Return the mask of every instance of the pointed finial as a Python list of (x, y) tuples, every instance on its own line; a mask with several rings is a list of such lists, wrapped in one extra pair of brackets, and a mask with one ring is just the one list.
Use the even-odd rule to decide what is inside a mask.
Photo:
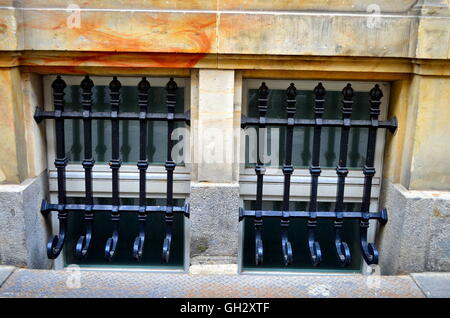
[(267, 99), (269, 92), (269, 88), (267, 87), (265, 82), (262, 82), (261, 85), (258, 90), (258, 95), (260, 99)]
[(109, 86), (110, 90), (114, 92), (118, 92), (122, 86), (120, 82), (117, 78), (117, 76), (114, 76), (112, 81), (110, 82)]
[(323, 100), (325, 95), (326, 95), (326, 91), (321, 82), (319, 82), (317, 86), (314, 88), (313, 92), (315, 96), (315, 99), (319, 100)]
[(142, 80), (139, 82), (138, 87), (139, 92), (146, 93), (150, 88), (151, 87), (149, 82), (147, 81), (146, 77), (142, 77)]
[(93, 88), (94, 84), (92, 80), (86, 75), (84, 79), (82, 81), (80, 85), (83, 91), (88, 92)]
[(383, 96), (383, 94), (378, 84), (377, 84), (370, 90), (369, 94), (372, 100), (377, 101), (379, 101)]
[(54, 80), (52, 84), (52, 88), (55, 90), (64, 90), (67, 86), (65, 82), (61, 77), (59, 74), (55, 80)]
[(172, 76), (166, 86), (166, 90), (170, 93), (175, 93), (175, 91), (176, 91), (178, 87)]
[(286, 93), (289, 100), (295, 100), (295, 99), (297, 95), (296, 87), (295, 87), (294, 83), (291, 83), (289, 87), (287, 88)]
[(350, 83), (348, 83), (346, 87), (342, 90), (342, 94), (344, 98), (344, 100), (351, 100), (353, 98), (354, 94), (353, 88), (352, 88)]

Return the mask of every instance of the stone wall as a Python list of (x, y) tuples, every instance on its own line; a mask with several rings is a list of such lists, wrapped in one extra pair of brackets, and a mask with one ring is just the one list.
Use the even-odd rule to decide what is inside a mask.
[[(391, 82), (389, 117), (396, 116), (400, 122), (396, 135), (387, 137), (383, 176), (385, 180), (380, 205), (389, 208), (390, 221), (381, 231), (381, 270), (387, 274), (429, 270), (438, 271), (450, 270), (449, 255), (448, 192), (450, 188), (450, 149), (447, 145), (450, 117), (450, 22), (449, 2), (444, 0), (358, 0), (270, 1), (258, 0), (209, 1), (75, 0), (68, 2), (56, 0), (15, 1), (0, 0), (0, 134), (2, 138), (0, 145), (0, 263), (39, 268), (49, 267), (45, 252), (48, 226), (39, 212), (40, 200), (47, 192), (45, 132), (33, 119), (34, 106), (43, 106), (41, 74), (185, 76), (191, 78), (191, 149), (194, 162), (191, 167), (191, 263), (236, 263), (238, 250), (239, 162), (240, 139), (233, 133), (240, 127), (242, 78), (295, 78), (299, 79), (385, 81)], [(217, 150), (226, 155), (223, 162), (202, 161), (203, 154), (210, 149), (213, 130), (226, 132)]]
[(450, 193), (435, 191), (421, 191), (407, 190), (401, 185), (384, 180), (383, 191), (380, 204), (388, 209), (389, 217), (388, 223), (381, 229), (379, 237), (380, 249), (380, 265), (382, 274), (401, 274), (413, 272), (438, 271), (450, 271)]

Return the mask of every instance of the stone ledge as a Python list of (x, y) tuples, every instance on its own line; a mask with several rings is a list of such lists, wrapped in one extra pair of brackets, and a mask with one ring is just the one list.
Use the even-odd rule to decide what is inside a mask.
[(22, 10), (20, 8), (0, 7), (0, 23), (3, 27), (0, 31), (5, 35), (0, 41), (3, 50), (9, 51), (26, 50), (82, 51), (195, 53), (199, 55), (192, 61), (192, 66), (201, 60), (205, 54), (273, 54), (339, 56), (365, 56), (449, 59), (449, 28), (446, 22), (448, 6), (432, 6), (425, 8), (419, 7), (414, 11), (407, 10), (400, 13), (387, 13), (381, 10), (377, 15), (367, 10), (356, 12), (340, 12), (328, 6), (328, 10), (303, 11), (290, 8), (281, 11), (241, 10), (200, 10), (148, 9), (130, 10), (86, 9), (80, 11), (80, 25), (76, 27), (68, 27), (67, 20), (73, 12), (64, 8), (55, 9), (29, 8)]

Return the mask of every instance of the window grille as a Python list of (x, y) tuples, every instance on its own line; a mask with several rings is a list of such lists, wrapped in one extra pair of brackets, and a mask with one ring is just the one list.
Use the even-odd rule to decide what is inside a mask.
[[(372, 179), (375, 174), (375, 153), (378, 128), (385, 128), (394, 133), (397, 127), (397, 121), (395, 117), (390, 120), (379, 120), (381, 99), (383, 94), (378, 84), (369, 91), (369, 118), (365, 120), (351, 120), (354, 91), (349, 83), (342, 91), (342, 119), (323, 119), (326, 92), (325, 87), (320, 83), (313, 89), (314, 101), (314, 119), (295, 118), (297, 91), (293, 83), (289, 86), (286, 92), (286, 118), (267, 118), (269, 89), (263, 81), (258, 91), (258, 108), (259, 117), (242, 117), (241, 127), (257, 126), (259, 130), (257, 136), (257, 160), (255, 169), (256, 175), (256, 201), (254, 210), (240, 208), (239, 214), (240, 220), (248, 218), (253, 220), (254, 226), (255, 263), (260, 266), (263, 261), (263, 247), (262, 234), (264, 218), (280, 218), (282, 260), (285, 265), (292, 264), (294, 256), (288, 234), (290, 220), (299, 218), (307, 220), (308, 246), (312, 266), (318, 266), (322, 259), (322, 251), (316, 235), (317, 219), (334, 219), (335, 248), (338, 261), (344, 267), (349, 265), (351, 261), (350, 251), (346, 242), (342, 241), (342, 230), (345, 219), (359, 219), (359, 226), (360, 246), (363, 257), (367, 264), (378, 264), (378, 251), (373, 243), (368, 243), (367, 234), (370, 219), (378, 220), (382, 225), (387, 222), (387, 209), (374, 213), (369, 212), (370, 201), (372, 186)], [(282, 170), (284, 177), (282, 210), (276, 211), (263, 209), (263, 198), (264, 176), (266, 169), (260, 154), (265, 153), (264, 143), (259, 142), (265, 138), (265, 127), (286, 127), (284, 163)], [(313, 143), (309, 169), (310, 177), (310, 186), (309, 207), (307, 211), (289, 210), (291, 182), (291, 176), (294, 170), (293, 161), (293, 133), (294, 127), (313, 127)], [(342, 129), (339, 146), (339, 158), (336, 170), (337, 178), (337, 185), (335, 203), (335, 211), (319, 211), (317, 198), (319, 176), (322, 172), (320, 162), (321, 132), (323, 127), (333, 127)], [(365, 162), (363, 167), (364, 181), (362, 200), (360, 211), (344, 211), (344, 196), (345, 182), (349, 171), (347, 165), (349, 134), (352, 129), (363, 128), (368, 130)]]
[[(138, 262), (142, 259), (145, 236), (145, 223), (149, 213), (164, 213), (165, 236), (162, 248), (162, 258), (164, 262), (169, 262), (172, 237), (172, 230), (174, 218), (174, 214), (183, 214), (189, 218), (189, 203), (181, 207), (174, 206), (173, 189), (173, 175), (176, 165), (172, 157), (173, 142), (171, 136), (176, 122), (185, 122), (189, 124), (189, 113), (175, 114), (177, 85), (172, 77), (166, 86), (167, 96), (166, 103), (167, 113), (148, 112), (150, 84), (144, 76), (138, 85), (138, 100), (139, 112), (120, 112), (121, 83), (115, 76), (109, 85), (111, 111), (92, 111), (92, 90), (95, 84), (87, 75), (80, 84), (82, 91), (82, 111), (65, 111), (65, 90), (67, 86), (64, 80), (59, 76), (52, 82), (54, 111), (47, 111), (37, 108), (34, 118), (38, 123), (45, 119), (55, 119), (56, 145), (55, 166), (57, 170), (58, 202), (53, 204), (43, 199), (41, 213), (58, 212), (59, 234), (51, 238), (47, 245), (47, 254), (50, 259), (56, 259), (62, 251), (66, 238), (68, 213), (75, 213), (84, 212), (85, 230), (85, 235), (80, 237), (75, 247), (77, 257), (82, 258), (86, 257), (94, 237), (93, 221), (96, 213), (109, 212), (111, 217), (112, 225), (112, 233), (105, 246), (105, 258), (111, 262), (115, 253), (119, 236), (119, 223), (121, 213), (136, 213), (139, 225), (133, 247), (133, 256)], [(146, 195), (146, 172), (149, 166), (147, 148), (147, 122), (167, 121), (167, 153), (165, 165), (167, 176), (166, 205), (148, 205)], [(139, 159), (137, 163), (137, 168), (139, 172), (139, 196), (138, 205), (129, 205), (121, 204), (119, 184), (119, 171), (122, 164), (119, 147), (120, 130), (119, 121), (134, 120), (139, 121)], [(94, 204), (92, 170), (95, 164), (92, 151), (92, 120), (111, 120), (111, 158), (109, 162), (112, 176), (112, 191), (111, 204)], [(82, 120), (84, 135), (84, 158), (81, 163), (85, 173), (85, 195), (84, 204), (68, 204), (66, 192), (66, 181), (65, 176), (68, 159), (66, 155), (65, 144), (64, 125), (66, 120)]]

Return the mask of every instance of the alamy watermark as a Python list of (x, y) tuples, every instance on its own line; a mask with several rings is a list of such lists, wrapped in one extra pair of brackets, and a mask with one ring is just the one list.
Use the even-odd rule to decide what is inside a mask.
[(70, 14), (67, 18), (67, 27), (70, 29), (77, 29), (81, 28), (81, 9), (78, 5), (74, 4), (70, 4), (66, 9), (66, 12)]
[(65, 271), (69, 273), (66, 283), (67, 288), (72, 289), (78, 289), (82, 287), (81, 282), (81, 271), (80, 266), (73, 264), (71, 264), (65, 268)]
[(381, 8), (379, 5), (375, 4), (371, 4), (367, 7), (366, 11), (370, 14), (367, 19), (366, 24), (369, 29), (381, 28)]
[[(236, 163), (245, 164), (255, 164), (259, 161), (264, 164), (275, 166), (279, 166), (280, 154), (280, 127), (263, 128), (249, 127), (245, 129), (222, 129), (213, 127), (204, 129), (199, 132), (194, 132), (196, 138), (198, 151), (195, 155), (191, 155), (190, 146), (191, 133), (190, 129), (183, 127), (174, 129), (171, 139), (175, 142), (171, 153), (173, 161), (177, 164), (183, 163), (188, 164), (210, 163), (217, 164), (232, 164)], [(239, 150), (234, 145), (237, 140), (241, 140)], [(239, 151), (239, 157), (235, 152)]]

